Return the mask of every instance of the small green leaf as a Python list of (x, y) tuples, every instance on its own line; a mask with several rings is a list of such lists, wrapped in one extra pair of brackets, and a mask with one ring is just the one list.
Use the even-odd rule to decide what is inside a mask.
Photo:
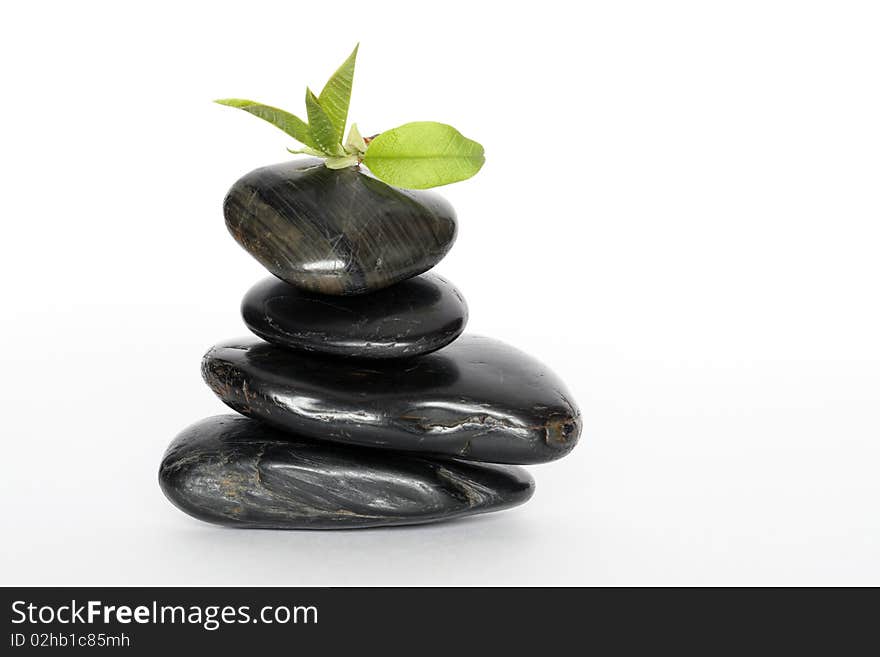
[(335, 130), (331, 121), (317, 98), (311, 90), (307, 88), (306, 95), (306, 107), (308, 116), (310, 132), (313, 140), (322, 151), (331, 156), (345, 155), (340, 142), (335, 135)]
[(360, 133), (356, 124), (352, 124), (347, 138), (345, 144), (346, 151), (350, 153), (364, 153), (367, 149), (367, 145)]
[(330, 78), (319, 95), (318, 100), (333, 125), (336, 143), (341, 143), (343, 138), (347, 120), (351, 94), (356, 60), (359, 44), (358, 44), (348, 58)]
[(412, 122), (382, 133), (369, 142), (364, 161), (375, 176), (390, 184), (413, 189), (423, 189), (447, 184), (470, 178), (479, 171), (485, 160), (483, 147), (478, 143), (466, 138), (452, 126), (434, 122)]
[(216, 100), (215, 103), (241, 109), (274, 125), (298, 141), (316, 149), (318, 145), (312, 137), (308, 125), (296, 116), (283, 110), (249, 100), (232, 98)]
[(339, 157), (330, 157), (325, 159), (324, 163), (327, 168), (332, 169), (340, 169), (355, 166), (359, 163), (358, 155), (346, 155)]
[(305, 154), (317, 157), (326, 158), (327, 156), (323, 151), (317, 150), (309, 147), (305, 147), (301, 149), (295, 149), (287, 148), (288, 152), (295, 154)]

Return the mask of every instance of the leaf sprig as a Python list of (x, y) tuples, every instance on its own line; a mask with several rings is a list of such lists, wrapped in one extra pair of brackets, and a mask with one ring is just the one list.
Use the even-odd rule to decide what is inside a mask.
[(470, 178), (479, 171), (485, 160), (483, 146), (465, 137), (452, 126), (435, 122), (412, 122), (381, 133), (372, 138), (364, 138), (354, 122), (343, 142), (347, 120), (358, 49), (357, 45), (350, 55), (331, 77), (317, 96), (307, 87), (305, 99), (307, 122), (284, 110), (250, 100), (233, 98), (214, 101), (220, 104), (239, 108), (272, 124), (300, 143), (302, 148), (288, 150), (293, 153), (303, 153), (323, 158), (327, 168), (336, 169), (366, 165), (377, 178), (390, 184), (413, 189), (423, 189), (447, 184)]

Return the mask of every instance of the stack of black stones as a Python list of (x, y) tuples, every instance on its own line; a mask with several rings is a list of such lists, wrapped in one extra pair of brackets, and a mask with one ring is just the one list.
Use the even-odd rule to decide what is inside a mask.
[(456, 287), (429, 271), (450, 249), (458, 232), (453, 208), (436, 194), (394, 188), (357, 169), (330, 170), (319, 160), (300, 160), (254, 170), (234, 184), (224, 202), (225, 223), (235, 240), (274, 275), (254, 285), (242, 302), (243, 321), (257, 337), (222, 342), (209, 350), (202, 361), (203, 378), (220, 399), (238, 413), (211, 417), (186, 428), (167, 449), (159, 473), (162, 490), (176, 506), (199, 519), (231, 526), (259, 528), (353, 528), (422, 523), (509, 508), (530, 499), (535, 481), (520, 465), (547, 462), (567, 454), (577, 442), (581, 426), (580, 414), (561, 380), (538, 361), (496, 340), (463, 334), (468, 307)]

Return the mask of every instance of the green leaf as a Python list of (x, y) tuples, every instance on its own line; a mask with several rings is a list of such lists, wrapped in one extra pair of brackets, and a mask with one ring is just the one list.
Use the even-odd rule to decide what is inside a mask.
[(335, 156), (345, 155), (340, 142), (336, 137), (334, 126), (317, 98), (311, 90), (307, 88), (306, 95), (306, 106), (309, 123), (309, 127), (312, 138), (319, 148), (328, 155)]
[(336, 143), (341, 143), (343, 138), (346, 125), (352, 88), (355, 65), (359, 45), (358, 43), (348, 58), (330, 78), (319, 95), (318, 100), (333, 125)]
[(308, 147), (305, 147), (301, 149), (295, 149), (287, 148), (287, 151), (293, 154), (305, 154), (317, 157), (326, 158), (327, 156), (324, 152), (319, 150)]
[(447, 184), (470, 178), (479, 171), (485, 160), (483, 147), (478, 143), (466, 138), (451, 126), (434, 122), (412, 122), (382, 133), (369, 142), (364, 161), (375, 176), (390, 184), (413, 189), (423, 189)]
[(350, 153), (357, 153), (361, 154), (365, 152), (367, 148), (366, 142), (361, 135), (359, 131), (356, 123), (353, 123), (349, 131), (345, 144), (346, 151)]
[(274, 125), (298, 141), (316, 149), (318, 145), (312, 137), (308, 125), (299, 118), (292, 114), (283, 110), (249, 100), (231, 98), (214, 101), (219, 104), (241, 109)]
[(327, 168), (332, 169), (340, 169), (358, 165), (359, 161), (357, 155), (347, 155), (339, 157), (330, 157), (325, 159), (324, 163)]

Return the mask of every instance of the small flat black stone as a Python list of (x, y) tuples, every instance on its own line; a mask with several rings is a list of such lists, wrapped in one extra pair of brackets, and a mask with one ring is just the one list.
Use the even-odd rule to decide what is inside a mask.
[(186, 513), (204, 521), (244, 528), (309, 529), (342, 529), (425, 523), (504, 509), (526, 502), (534, 491), (534, 481), (526, 471), (518, 467), (480, 465), (325, 443), (292, 436), (245, 417), (230, 415), (210, 417), (185, 429), (172, 443), (164, 456), (159, 473), (160, 487), (171, 502)]
[(431, 192), (406, 190), (392, 187), (353, 167), (337, 170), (328, 169), (319, 159), (307, 158), (264, 167), (248, 173), (232, 186), (223, 202), (227, 228), (238, 243), (273, 274), (295, 286), (318, 293), (336, 295), (360, 294), (380, 289), (427, 271), (447, 253), (455, 240), (457, 228), (454, 210), (442, 197)]
[(234, 410), (302, 436), (344, 443), (454, 457), (473, 461), (526, 464), (550, 461), (566, 455), (577, 442), (581, 427), (580, 414), (561, 380), (540, 362), (513, 348), (493, 339), (464, 335), (445, 348), (417, 358), (394, 361), (365, 361), (324, 357), (286, 349), (252, 338), (222, 343), (210, 349), (202, 361), (202, 376), (215, 393)]
[(414, 356), (432, 352), (452, 342), (463, 331), (467, 318), (467, 305), (458, 290), (446, 280), (434, 274), (425, 274), (372, 293), (345, 297), (332, 297), (304, 291), (274, 277), (266, 279), (255, 285), (244, 297), (241, 310), (244, 321), (250, 330), (263, 339), (281, 346), (308, 351), (363, 358), (397, 358)]

